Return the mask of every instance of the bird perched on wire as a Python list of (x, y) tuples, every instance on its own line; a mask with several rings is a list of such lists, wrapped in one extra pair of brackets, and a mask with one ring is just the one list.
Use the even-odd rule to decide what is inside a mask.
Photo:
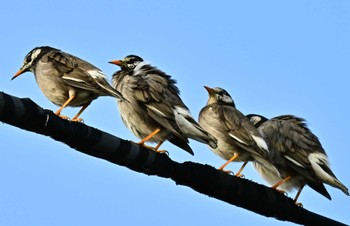
[(217, 147), (211, 147), (211, 150), (216, 154), (228, 161), (218, 169), (223, 170), (231, 161), (244, 162), (244, 164), (236, 174), (236, 176), (240, 176), (243, 169), (249, 161), (258, 161), (264, 164), (268, 162), (268, 146), (257, 130), (250, 122), (240, 111), (236, 109), (234, 101), (226, 90), (218, 87), (212, 88), (205, 86), (205, 89), (208, 91), (209, 97), (207, 104), (200, 112), (199, 117), (199, 124), (218, 140)]
[(250, 114), (246, 116), (257, 128), (268, 144), (273, 165), (278, 171), (271, 170), (271, 167), (267, 167), (258, 162), (252, 163), (263, 179), (272, 184), (275, 189), (279, 187), (284, 190), (290, 191), (294, 189), (298, 190), (294, 200), (296, 202), (303, 188), (306, 184), (330, 200), (331, 197), (324, 186), (324, 183), (340, 189), (347, 195), (349, 195), (348, 189), (339, 181), (331, 170), (327, 155), (316, 135), (313, 134), (307, 126), (304, 119), (291, 115), (285, 115), (274, 117), (269, 120), (261, 115)]
[(44, 95), (52, 102), (60, 107), (56, 112), (56, 114), (63, 118), (69, 118), (61, 115), (61, 111), (67, 106), (78, 107), (82, 107), (80, 111), (72, 118), (72, 121), (82, 121), (79, 118), (80, 114), (85, 110), (92, 101), (100, 96), (110, 96), (115, 97), (118, 99), (124, 99), (122, 95), (107, 82), (105, 74), (99, 69), (93, 65), (77, 57), (46, 45), (41, 47), (37, 47), (32, 50), (25, 56), (24, 61), (20, 69), (12, 78), (13, 79), (22, 74), (29, 71), (33, 72), (37, 82)]
[(128, 101), (120, 99), (117, 102), (120, 114), (124, 123), (138, 138), (143, 139), (138, 143), (143, 145), (148, 141), (159, 143), (153, 150), (157, 150), (164, 141), (167, 140), (191, 154), (194, 154), (189, 144), (188, 138), (190, 138), (209, 145), (216, 148), (216, 139), (204, 130), (193, 118), (189, 110), (180, 98), (180, 93), (175, 80), (165, 73), (148, 63), (144, 62), (141, 57), (134, 55), (130, 55), (121, 60), (110, 61), (109, 63), (116, 64), (122, 69), (113, 74), (112, 81), (113, 87), (121, 93)]

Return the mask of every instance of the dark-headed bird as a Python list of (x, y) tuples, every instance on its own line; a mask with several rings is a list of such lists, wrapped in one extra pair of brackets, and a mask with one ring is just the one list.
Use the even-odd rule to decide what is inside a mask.
[(251, 114), (247, 116), (250, 120), (257, 128), (267, 143), (269, 147), (272, 163), (278, 171), (272, 170), (272, 168), (258, 162), (252, 163), (263, 179), (272, 185), (273, 188), (277, 189), (277, 187), (289, 191), (296, 189), (298, 190), (294, 200), (296, 202), (304, 186), (308, 185), (313, 189), (327, 198), (332, 199), (325, 187), (324, 183), (330, 185), (339, 189), (349, 196), (348, 189), (339, 181), (331, 170), (327, 155), (316, 135), (313, 134), (307, 126), (304, 119), (291, 115), (285, 115), (274, 117), (269, 120), (261, 115)]
[(109, 85), (103, 72), (93, 65), (77, 57), (48, 46), (43, 46), (41, 47), (37, 47), (32, 50), (25, 56), (24, 61), (20, 69), (13, 77), (13, 79), (22, 74), (29, 71), (33, 72), (38, 85), (45, 96), (52, 102), (60, 107), (55, 114), (67, 119), (68, 117), (61, 115), (61, 111), (67, 106), (78, 107), (82, 107), (78, 113), (72, 118), (72, 121), (82, 121), (79, 117), (81, 113), (85, 110), (92, 101), (100, 96), (110, 96), (115, 97), (118, 99), (124, 99), (120, 93)]
[(120, 114), (124, 123), (138, 138), (143, 139), (138, 143), (142, 145), (147, 141), (159, 143), (153, 148), (156, 152), (165, 139), (193, 155), (193, 152), (189, 144), (188, 138), (190, 138), (209, 145), (216, 148), (216, 139), (201, 127), (193, 118), (189, 110), (180, 98), (180, 93), (175, 80), (169, 75), (146, 62), (140, 57), (135, 55), (130, 55), (121, 60), (110, 61), (110, 63), (118, 65), (121, 69), (113, 74), (112, 83), (113, 87), (121, 93), (127, 100), (123, 100), (119, 99), (117, 102)]
[(218, 169), (223, 170), (226, 165), (233, 161), (240, 162), (244, 162), (243, 166), (237, 171), (236, 176), (240, 176), (243, 169), (249, 161), (256, 161), (268, 164), (268, 146), (258, 131), (242, 113), (236, 108), (233, 100), (226, 90), (216, 87), (217, 88), (204, 87), (208, 91), (209, 97), (207, 104), (200, 112), (199, 117), (199, 124), (218, 140), (217, 147), (211, 147), (211, 150), (216, 154), (228, 161)]

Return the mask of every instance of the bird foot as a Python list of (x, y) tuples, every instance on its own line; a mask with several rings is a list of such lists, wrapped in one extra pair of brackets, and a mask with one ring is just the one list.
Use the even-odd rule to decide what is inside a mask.
[(55, 114), (58, 116), (63, 119), (67, 120), (71, 120), (70, 119), (68, 116), (66, 116), (59, 114)]
[(168, 155), (169, 157), (169, 152), (165, 150), (154, 150), (155, 152)]
[(280, 193), (286, 195), (284, 196), (288, 196), (288, 193), (285, 191), (280, 189), (274, 188), (273, 189)]
[(230, 170), (225, 170), (220, 168), (217, 170), (219, 170), (228, 174), (232, 174), (234, 173)]
[(77, 122), (84, 123), (84, 120), (81, 118), (75, 118), (75, 117), (70, 121)]
[(168, 155), (169, 155), (168, 151), (164, 150), (158, 150), (154, 147), (150, 146), (144, 144), (144, 142), (138, 142), (137, 144), (142, 146), (148, 149), (150, 149), (158, 153), (162, 153), (163, 154), (164, 153)]
[(236, 173), (235, 176), (241, 178), (245, 178), (244, 174), (238, 173)]
[(295, 206), (296, 205), (300, 207), (303, 207), (303, 204), (301, 203), (295, 202)]

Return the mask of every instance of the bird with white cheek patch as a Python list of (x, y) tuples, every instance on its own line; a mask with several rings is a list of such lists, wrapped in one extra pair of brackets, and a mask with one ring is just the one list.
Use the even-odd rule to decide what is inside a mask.
[(120, 114), (124, 123), (138, 138), (143, 139), (138, 143), (142, 145), (147, 141), (159, 143), (153, 148), (156, 152), (163, 142), (167, 140), (175, 145), (192, 154), (194, 153), (188, 143), (188, 138), (207, 144), (212, 147), (216, 147), (216, 139), (201, 127), (193, 118), (189, 110), (180, 98), (180, 93), (175, 80), (162, 71), (151, 65), (143, 61), (141, 57), (134, 55), (130, 55), (121, 60), (110, 61), (110, 63), (118, 65), (122, 69), (113, 74), (112, 81), (113, 87), (121, 93), (127, 100), (118, 100), (117, 103)]
[(231, 161), (241, 162), (245, 162), (235, 175), (240, 177), (243, 169), (249, 161), (257, 161), (263, 164), (268, 164), (268, 146), (258, 131), (240, 111), (236, 109), (234, 102), (226, 90), (216, 87), (217, 88), (204, 87), (208, 91), (209, 97), (207, 104), (200, 112), (199, 117), (199, 124), (210, 133), (218, 140), (218, 144), (216, 148), (211, 147), (211, 151), (228, 161), (218, 169), (223, 170)]
[(81, 113), (85, 110), (92, 101), (100, 96), (110, 96), (115, 97), (118, 99), (124, 99), (122, 95), (107, 82), (106, 77), (102, 71), (93, 65), (77, 57), (48, 46), (44, 46), (40, 47), (37, 47), (32, 50), (25, 56), (24, 61), (20, 69), (12, 78), (13, 79), (24, 73), (29, 71), (33, 72), (38, 85), (45, 96), (52, 102), (60, 107), (56, 112), (57, 115), (68, 120), (68, 117), (61, 115), (61, 111), (67, 106), (78, 107), (82, 107), (78, 113), (72, 118), (72, 121), (83, 121), (79, 117)]
[(261, 115), (250, 114), (246, 116), (257, 128), (267, 143), (269, 147), (272, 163), (278, 171), (272, 170), (272, 168), (257, 162), (253, 163), (255, 168), (265, 181), (271, 184), (273, 188), (277, 189), (277, 187), (289, 191), (296, 189), (298, 190), (294, 200), (296, 202), (304, 186), (308, 185), (313, 189), (327, 198), (332, 199), (324, 186), (324, 183), (340, 189), (347, 195), (349, 195), (348, 189), (339, 181), (331, 170), (327, 155), (318, 138), (310, 130), (307, 126), (304, 119), (291, 115), (285, 115), (274, 117), (269, 120)]

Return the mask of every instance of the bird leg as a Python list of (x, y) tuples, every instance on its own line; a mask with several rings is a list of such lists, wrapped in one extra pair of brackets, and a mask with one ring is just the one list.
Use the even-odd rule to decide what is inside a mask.
[(91, 102), (86, 103), (88, 104), (83, 105), (83, 106), (79, 111), (72, 119), (72, 121), (81, 122), (83, 122), (83, 120), (84, 119), (80, 118), (79, 117), (85, 109), (89, 106)]
[(226, 166), (237, 158), (238, 158), (239, 154), (235, 153), (229, 160), (222, 165), (219, 169), (220, 170), (227, 173), (231, 173), (233, 171), (228, 170), (224, 170), (224, 169)]
[(150, 134), (144, 138), (139, 142), (137, 143), (140, 145), (144, 145), (144, 143), (148, 141), (150, 139), (155, 135), (160, 132), (160, 129), (158, 128)]
[(301, 193), (301, 192), (305, 185), (302, 185), (299, 189), (294, 199), (294, 201), (296, 205), (302, 207), (303, 206), (302, 203), (298, 203), (297, 200), (299, 197)]
[(241, 173), (247, 164), (249, 162), (244, 162), (240, 169), (239, 169), (235, 175), (236, 176), (242, 178), (245, 176), (242, 174)]
[(168, 151), (164, 150), (158, 150), (161, 145), (162, 145), (164, 141), (160, 141), (156, 146), (155, 148), (154, 146), (154, 150), (159, 153), (164, 153), (168, 155)]
[(271, 187), (273, 189), (281, 193), (285, 194), (287, 193), (283, 190), (277, 189), (277, 187), (281, 185), (287, 181), (291, 179), (291, 176), (288, 176), (283, 179), (284, 180), (279, 181)]
[(159, 153), (167, 153), (167, 151), (163, 150), (158, 150), (158, 149), (162, 144), (165, 141), (161, 141), (155, 146), (157, 147), (151, 147), (144, 144), (146, 142), (150, 139), (155, 135), (159, 133), (160, 131), (160, 129), (158, 128), (150, 134), (144, 138), (139, 142), (137, 143), (140, 145), (145, 146), (145, 147), (153, 150)]
[(61, 111), (76, 97), (73, 95), (71, 96), (70, 96), (68, 100), (55, 112), (56, 115), (64, 119), (68, 119), (70, 118), (66, 116), (62, 116), (61, 114)]

